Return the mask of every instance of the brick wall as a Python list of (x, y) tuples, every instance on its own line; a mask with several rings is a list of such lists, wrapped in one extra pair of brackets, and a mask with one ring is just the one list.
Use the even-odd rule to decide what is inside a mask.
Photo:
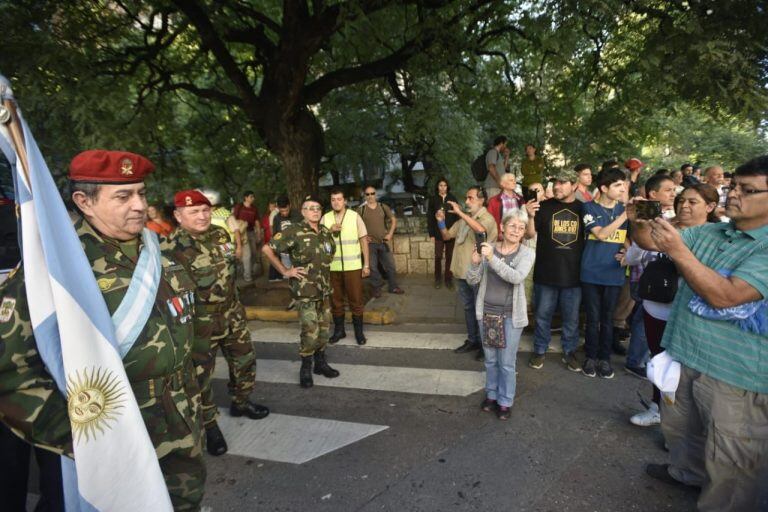
[(394, 238), (393, 251), (397, 274), (415, 274), (428, 275), (434, 272), (434, 243), (430, 241), (427, 230), (425, 217), (404, 216), (398, 218), (398, 223)]

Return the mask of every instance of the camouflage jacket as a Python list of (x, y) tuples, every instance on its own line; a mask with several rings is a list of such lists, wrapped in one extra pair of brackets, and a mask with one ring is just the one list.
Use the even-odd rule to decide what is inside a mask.
[[(191, 361), (191, 350), (193, 339), (194, 282), (184, 266), (163, 254), (161, 280), (152, 313), (135, 343), (123, 359), (125, 369), (159, 458), (179, 448), (200, 444), (200, 423), (199, 391)], [(0, 286), (0, 298), (5, 305), (12, 305), (0, 319), (0, 419), (19, 435), (29, 442), (59, 453), (71, 454), (71, 434), (66, 399), (59, 391), (39, 356), (29, 317), (23, 271), (19, 271)], [(74, 224), (110, 313), (114, 313), (121, 302), (135, 269), (136, 257), (126, 256), (118, 242), (107, 239), (98, 233), (82, 218)]]
[(297, 299), (320, 299), (331, 294), (330, 275), (330, 265), (333, 259), (336, 245), (333, 237), (329, 229), (320, 224), (317, 232), (307, 223), (303, 220), (301, 223), (293, 224), (273, 236), (268, 245), (277, 253), (284, 253), (289, 255), (292, 265), (298, 267), (304, 267), (306, 274), (303, 278), (290, 280), (292, 295)]
[(235, 268), (234, 245), (230, 240), (227, 231), (212, 224), (208, 231), (201, 235), (194, 237), (185, 230), (177, 227), (169, 236), (161, 241), (161, 249), (183, 259), (190, 268), (197, 287), (198, 297), (202, 303), (210, 305), (227, 305), (239, 299), (235, 283)]

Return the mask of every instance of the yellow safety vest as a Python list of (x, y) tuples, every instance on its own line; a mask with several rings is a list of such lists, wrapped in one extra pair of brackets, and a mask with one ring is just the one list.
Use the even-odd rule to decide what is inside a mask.
[[(342, 227), (339, 238), (335, 238), (336, 242), (336, 249), (330, 269), (332, 271), (345, 271), (358, 270), (362, 269), (362, 254), (357, 226), (357, 213), (347, 208), (342, 223)], [(322, 219), (323, 225), (330, 229), (336, 222), (335, 217), (335, 212), (331, 210), (324, 215)]]
[(211, 223), (222, 228), (227, 232), (229, 236), (231, 241), (234, 241), (234, 237), (232, 231), (226, 222), (231, 214), (231, 210), (223, 206), (219, 206), (212, 209), (211, 216)]

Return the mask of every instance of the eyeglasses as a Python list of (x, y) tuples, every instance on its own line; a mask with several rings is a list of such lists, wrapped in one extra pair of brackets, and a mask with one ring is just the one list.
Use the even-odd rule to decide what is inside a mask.
[(307, 206), (302, 209), (307, 210), (314, 212), (318, 212), (322, 211), (322, 207), (320, 206)]
[(526, 229), (526, 226), (516, 225), (508, 225), (507, 228), (516, 231), (521, 231)]
[(729, 194), (732, 191), (738, 191), (741, 195), (745, 196), (756, 195), (754, 194), (764, 193), (768, 192), (768, 189), (760, 189), (746, 188), (740, 183), (734, 183), (729, 187), (724, 187)]
[(365, 193), (365, 196), (374, 196), (377, 194), (374, 192), (372, 193)]

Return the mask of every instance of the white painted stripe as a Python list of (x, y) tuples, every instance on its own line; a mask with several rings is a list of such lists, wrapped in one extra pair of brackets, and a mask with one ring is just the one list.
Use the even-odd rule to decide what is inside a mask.
[(273, 413), (261, 420), (231, 417), (226, 409), (221, 408), (217, 422), (227, 441), (229, 454), (265, 460), (297, 464), (302, 464), (389, 428), (385, 425), (375, 425), (287, 415)]
[[(366, 330), (365, 335), (368, 343), (358, 348), (365, 349), (415, 349), (452, 350), (463, 344), (466, 338), (466, 334), (460, 333), (423, 333), (378, 331)], [(260, 328), (251, 326), (251, 340), (255, 342), (298, 344), (299, 333), (298, 324), (293, 324), (289, 327), (276, 327)], [(518, 352), (533, 352), (533, 334), (524, 333), (521, 339)], [(338, 342), (336, 346), (357, 346), (351, 324), (346, 331), (348, 336)], [(548, 351), (560, 353), (562, 349), (558, 334), (553, 334)]]
[[(340, 373), (339, 377), (330, 380), (317, 374), (313, 376), (315, 385), (341, 388), (449, 396), (467, 396), (483, 388), (485, 383), (485, 372), (456, 370), (413, 368), (331, 363)], [(265, 359), (259, 359), (257, 363), (256, 380), (260, 382), (298, 384), (300, 361), (292, 361)], [(216, 379), (229, 379), (228, 368), (224, 357), (217, 357), (214, 375)]]

